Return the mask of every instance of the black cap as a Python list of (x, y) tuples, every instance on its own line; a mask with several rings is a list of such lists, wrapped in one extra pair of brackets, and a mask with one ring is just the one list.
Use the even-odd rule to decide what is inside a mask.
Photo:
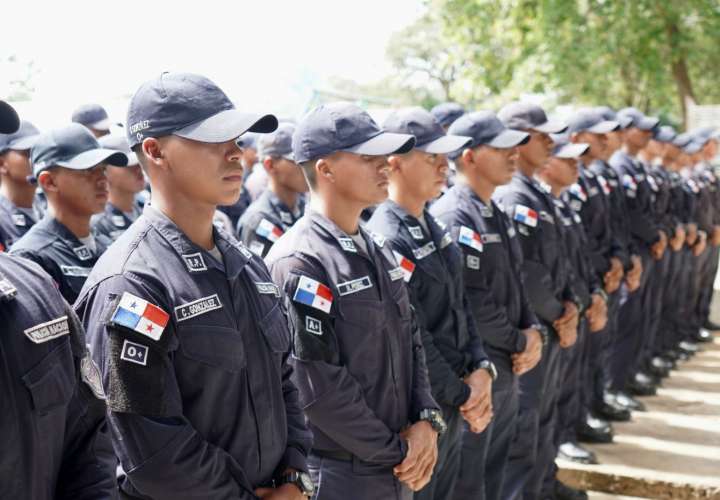
[(441, 103), (435, 106), (430, 110), (432, 114), (443, 127), (448, 127), (456, 120), (460, 117), (465, 114), (465, 109), (459, 104), (452, 102), (444, 102), (446, 103)]
[(215, 84), (204, 76), (187, 73), (174, 73), (164, 72), (159, 77), (143, 84), (132, 97), (128, 108), (126, 133), (131, 148), (141, 143), (144, 138), (174, 135), (201, 142), (220, 143), (236, 139), (247, 131), (265, 133), (272, 132), (277, 128), (278, 122), (275, 116), (244, 113), (237, 110), (225, 93)]
[(601, 114), (605, 120), (617, 121), (620, 125), (620, 129), (625, 129), (629, 127), (632, 123), (632, 119), (628, 117), (618, 116), (616, 112), (611, 108), (607, 106), (599, 106), (592, 109)]
[(0, 133), (5, 134), (12, 134), (18, 130), (20, 123), (19, 118), (14, 108), (4, 101), (0, 100)]
[[(528, 133), (507, 128), (492, 111), (479, 111), (466, 114), (453, 123), (447, 133), (454, 135), (467, 136), (472, 139), (471, 143), (465, 147), (473, 148), (482, 145), (487, 145), (499, 149), (508, 149), (528, 142), (530, 138)], [(457, 157), (463, 152), (459, 150), (454, 152), (450, 155), (453, 159)]]
[(693, 136), (689, 133), (685, 133), (679, 134), (673, 139), (672, 144), (679, 148), (684, 148), (693, 141)]
[(572, 115), (568, 121), (568, 132), (573, 133), (588, 132), (596, 134), (604, 134), (620, 129), (620, 123), (614, 120), (606, 120), (602, 114), (592, 109), (585, 108), (579, 110)]
[(676, 137), (677, 134), (674, 128), (670, 126), (662, 126), (655, 129), (653, 139), (656, 141), (666, 143), (672, 143)]
[(618, 116), (630, 118), (633, 122), (628, 126), (638, 128), (645, 131), (652, 131), (659, 123), (659, 119), (655, 117), (649, 117), (647, 116), (636, 108), (632, 107), (627, 107), (618, 111)]
[(36, 178), (43, 171), (56, 166), (77, 170), (85, 170), (90, 169), (103, 162), (116, 166), (126, 166), (128, 162), (127, 156), (123, 153), (115, 150), (103, 148), (89, 130), (84, 126), (77, 123), (73, 123), (62, 128), (41, 134), (37, 139), (31, 151), (31, 161), (33, 165), (33, 174)]
[(319, 106), (308, 113), (299, 123), (293, 136), (293, 154), (298, 163), (323, 157), (336, 152), (341, 151), (364, 155), (383, 155), (407, 153), (415, 146), (415, 138), (411, 135), (386, 132), (380, 128), (367, 112), (355, 105), (347, 103), (332, 103)]
[(112, 123), (106, 111), (101, 105), (92, 103), (93, 104), (84, 104), (75, 109), (72, 114), (71, 121), (75, 123), (79, 123), (91, 129), (102, 131), (108, 131)]
[(577, 159), (589, 151), (591, 145), (584, 143), (571, 143), (567, 134), (552, 134), (551, 137), (554, 143), (554, 147), (552, 155), (555, 157), (565, 159)]
[(19, 129), (15, 132), (11, 134), (0, 134), (0, 153), (10, 150), (21, 151), (25, 151), (31, 149), (39, 135), (39, 130), (31, 123), (21, 119)]
[(471, 143), (472, 139), (466, 136), (447, 135), (441, 125), (431, 113), (421, 107), (415, 107), (393, 112), (386, 120), (383, 125), (383, 129), (389, 132), (414, 135), (416, 139), (415, 148), (431, 154), (447, 154), (465, 147)]
[(561, 122), (549, 121), (545, 112), (540, 106), (526, 102), (512, 102), (501, 108), (497, 115), (500, 120), (509, 128), (519, 130), (532, 130), (548, 134), (555, 133), (562, 133), (567, 129), (567, 125)]
[(692, 140), (683, 147), (684, 152), (688, 154), (695, 154), (701, 151), (705, 144), (705, 141), (699, 140), (697, 138), (693, 138)]
[(295, 125), (288, 123), (281, 123), (276, 131), (268, 134), (261, 135), (257, 141), (258, 153), (261, 158), (269, 157), (282, 157), (294, 161), (292, 146), (292, 137), (295, 130)]
[(99, 138), (98, 141), (101, 147), (106, 149), (123, 152), (128, 159), (127, 166), (131, 166), (138, 165), (139, 163), (137, 156), (130, 148), (125, 137), (123, 136), (112, 134), (108, 134)]

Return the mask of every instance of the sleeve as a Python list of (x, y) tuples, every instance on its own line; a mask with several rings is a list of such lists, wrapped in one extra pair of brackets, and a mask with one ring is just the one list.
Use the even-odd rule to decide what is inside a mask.
[(652, 213), (651, 204), (651, 193), (649, 184), (646, 180), (639, 183), (628, 173), (622, 174), (622, 181), (625, 192), (628, 211), (630, 233), (634, 238), (638, 239), (647, 245), (651, 245), (658, 241), (658, 227)]
[(293, 370), (292, 366), (289, 362), (289, 355), (283, 360), (283, 372), (282, 387), (286, 410), (286, 416), (288, 424), (287, 446), (276, 472), (276, 476), (281, 475), (288, 468), (308, 472), (307, 457), (312, 444), (312, 436), (307, 427), (304, 414), (300, 405), (298, 390), (292, 380)]
[(239, 240), (246, 245), (249, 249), (262, 258), (265, 257), (271, 248), (273, 243), (266, 238), (258, 234), (257, 230), (260, 223), (263, 218), (261, 213), (247, 213), (238, 221), (237, 230)]
[(287, 308), (293, 330), (293, 380), (298, 389), (300, 404), (310, 422), (332, 440), (363, 461), (392, 466), (402, 462), (406, 452), (406, 445), (399, 435), (390, 430), (384, 422), (378, 418), (366, 403), (361, 385), (342, 363), (339, 342), (334, 329), (335, 318), (330, 314), (292, 299), (301, 275), (324, 284), (324, 273), (308, 262), (288, 258), (272, 262), (270, 268), (273, 279), (284, 291)]
[(413, 372), (411, 414), (413, 419), (418, 418), (421, 411), (425, 409), (440, 409), (432, 395), (422, 336), (423, 329), (418, 326), (417, 317), (414, 310), (411, 305), (412, 312), (413, 348)]
[(127, 487), (134, 494), (160, 499), (169, 499), (191, 496), (199, 498), (254, 498), (253, 489), (244, 472), (233, 458), (223, 450), (204, 440), (183, 415), (180, 393), (173, 367), (173, 357), (178, 343), (170, 321), (156, 341), (120, 325), (121, 318), (111, 318), (124, 293), (157, 307), (156, 314), (163, 316), (169, 308), (163, 294), (129, 275), (107, 279), (78, 301), (76, 307), (87, 332), (93, 358), (99, 365), (107, 395), (108, 418), (114, 448), (127, 475)]

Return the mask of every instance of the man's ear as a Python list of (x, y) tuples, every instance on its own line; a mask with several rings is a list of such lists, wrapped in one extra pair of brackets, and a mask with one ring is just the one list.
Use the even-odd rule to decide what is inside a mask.
[(387, 162), (389, 166), (389, 171), (391, 174), (399, 171), (402, 161), (398, 156), (394, 155), (390, 155), (388, 158)]
[(163, 150), (163, 143), (159, 139), (150, 137), (143, 140), (141, 147), (146, 160), (147, 160), (148, 164), (160, 168), (167, 168), (167, 162)]
[(272, 175), (275, 171), (275, 165), (273, 160), (269, 155), (262, 160), (262, 164), (265, 170), (268, 174), (268, 175)]
[(474, 157), (475, 153), (472, 148), (465, 148), (460, 155), (461, 159), (463, 168), (467, 168), (474, 164)]
[(59, 192), (59, 187), (55, 175), (50, 170), (45, 170), (38, 175), (37, 180), (38, 185), (40, 186), (45, 193), (54, 192)]
[(331, 164), (327, 160), (326, 158), (321, 158), (316, 161), (314, 167), (316, 174), (316, 179), (320, 180), (321, 178), (326, 180), (328, 182), (333, 183), (335, 182), (334, 171)]
[(8, 175), (8, 171), (6, 158), (6, 154), (0, 154), (0, 175)]

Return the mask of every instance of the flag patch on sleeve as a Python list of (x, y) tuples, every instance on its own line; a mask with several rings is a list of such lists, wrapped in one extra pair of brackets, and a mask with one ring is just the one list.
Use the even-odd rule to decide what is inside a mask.
[(479, 252), (483, 252), (483, 244), (482, 239), (478, 233), (469, 228), (465, 226), (461, 226), (458, 237), (458, 242), (467, 246), (471, 247)]
[(399, 267), (402, 271), (403, 275), (403, 278), (406, 283), (411, 279), (416, 266), (412, 261), (401, 254), (399, 252), (393, 251), (393, 254), (397, 262)]
[(329, 314), (333, 300), (332, 292), (329, 287), (317, 281), (305, 276), (301, 276), (294, 294), (293, 300), (299, 303), (304, 304), (322, 311)]
[(514, 220), (521, 223), (531, 227), (536, 227), (538, 222), (538, 215), (536, 211), (526, 206), (522, 205), (517, 205), (515, 209), (514, 216)]
[(124, 292), (119, 303), (114, 312), (110, 322), (114, 324), (128, 328), (138, 333), (148, 337), (156, 341), (159, 340), (169, 320), (169, 315), (163, 309), (132, 294)]
[(270, 241), (271, 242), (275, 242), (283, 234), (283, 230), (268, 220), (263, 218), (256, 229), (256, 234)]

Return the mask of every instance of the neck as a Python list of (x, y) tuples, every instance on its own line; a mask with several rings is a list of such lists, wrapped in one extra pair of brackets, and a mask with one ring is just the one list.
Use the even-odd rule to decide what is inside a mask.
[(213, 217), (217, 206), (191, 200), (182, 194), (175, 192), (168, 196), (162, 191), (153, 189), (151, 206), (166, 215), (192, 242), (206, 250), (214, 248), (215, 244), (213, 236)]
[(359, 225), (360, 215), (366, 205), (362, 204), (350, 203), (344, 200), (339, 200), (332, 196), (322, 197), (315, 193), (311, 193), (310, 204), (312, 209), (323, 215), (334, 223), (349, 236), (357, 233)]
[(471, 178), (461, 174), (459, 181), (467, 184), (478, 197), (487, 205), (491, 204), (492, 195), (497, 187), (481, 176), (475, 175)]
[(546, 183), (550, 186), (552, 195), (556, 198), (559, 198), (563, 190), (566, 186), (561, 185), (553, 181), (547, 177), (541, 174), (537, 174), (537, 177), (541, 180)]
[(48, 214), (54, 218), (63, 225), (74, 235), (78, 238), (84, 238), (90, 235), (90, 216), (85, 214), (79, 214), (65, 207), (60, 206), (55, 203), (48, 203)]
[(269, 186), (268, 187), (288, 209), (293, 210), (297, 207), (296, 206), (298, 197), (298, 193), (290, 189), (275, 182), (274, 179), (270, 178)]
[(532, 178), (537, 168), (536, 166), (531, 164), (524, 158), (521, 156), (519, 156), (517, 165), (519, 170), (528, 177)]
[(391, 183), (389, 187), (389, 199), (390, 199), (405, 210), (409, 214), (418, 219), (422, 217), (425, 205), (427, 201), (417, 197), (406, 190), (400, 189), (400, 187), (394, 183)]
[(35, 194), (35, 186), (24, 182), (22, 186), (8, 178), (3, 178), (0, 187), (0, 194), (13, 203), (15, 206), (23, 208), (32, 208)]
[(626, 141), (623, 145), (623, 151), (627, 153), (628, 155), (632, 156), (636, 156), (640, 150), (641, 149), (637, 147)]
[(110, 189), (109, 196), (109, 203), (124, 212), (132, 212), (134, 205), (134, 193), (125, 191), (119, 191)]

